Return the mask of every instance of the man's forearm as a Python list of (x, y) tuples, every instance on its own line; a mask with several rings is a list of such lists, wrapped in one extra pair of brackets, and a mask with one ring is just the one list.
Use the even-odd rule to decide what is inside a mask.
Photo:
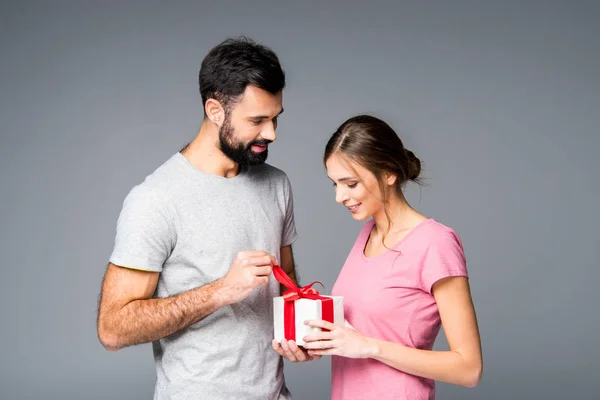
[(103, 329), (109, 339), (105, 345), (113, 351), (123, 347), (150, 342), (175, 333), (204, 318), (228, 303), (220, 291), (222, 282), (218, 280), (210, 284), (167, 298), (157, 298), (132, 301), (118, 310), (106, 310), (107, 315), (103, 317), (104, 324)]

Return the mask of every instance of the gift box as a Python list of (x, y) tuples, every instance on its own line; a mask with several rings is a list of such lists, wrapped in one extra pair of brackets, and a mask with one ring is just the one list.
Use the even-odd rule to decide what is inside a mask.
[(328, 296), (320, 295), (318, 291), (312, 287), (317, 281), (299, 289), (280, 267), (275, 266), (273, 270), (276, 279), (289, 290), (282, 295), (273, 299), (274, 323), (274, 337), (279, 343), (283, 340), (293, 340), (301, 347), (304, 343), (303, 337), (309, 333), (321, 331), (323, 329), (306, 325), (304, 321), (313, 319), (324, 320), (340, 325), (344, 324), (343, 296)]

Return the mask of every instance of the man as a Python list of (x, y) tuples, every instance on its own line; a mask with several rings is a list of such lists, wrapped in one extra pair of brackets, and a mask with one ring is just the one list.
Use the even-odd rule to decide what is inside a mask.
[(292, 343), (272, 348), (272, 298), (279, 295), (280, 286), (271, 275), (273, 265), (277, 263), (295, 280), (294, 264), (291, 246), (296, 238), (291, 187), (285, 173), (265, 163), (269, 144), (276, 139), (277, 118), (282, 112), (282, 92), (285, 86), (285, 76), (275, 52), (248, 39), (227, 39), (212, 49), (202, 62), (199, 83), (204, 109), (204, 119), (195, 139), (132, 189), (126, 198), (118, 220), (115, 246), (104, 278), (98, 316), (98, 337), (106, 349), (113, 350), (141, 343), (152, 342), (157, 374), (154, 399), (291, 399), (284, 381), (282, 355), (293, 361), (306, 361), (312, 358)]

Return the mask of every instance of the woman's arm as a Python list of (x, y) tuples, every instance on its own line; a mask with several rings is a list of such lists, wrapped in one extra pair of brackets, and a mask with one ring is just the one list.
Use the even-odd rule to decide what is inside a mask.
[(399, 344), (366, 337), (350, 327), (337, 326), (324, 321), (309, 321), (309, 325), (325, 328), (331, 330), (310, 334), (305, 339), (309, 355), (338, 355), (353, 358), (373, 358), (401, 371), (414, 375), (439, 381), (470, 387), (476, 386), (481, 379), (483, 362), (477, 321), (467, 278), (463, 277), (447, 277), (436, 282), (431, 289), (437, 304), (445, 334), (450, 347), (450, 351), (434, 351), (415, 349)]

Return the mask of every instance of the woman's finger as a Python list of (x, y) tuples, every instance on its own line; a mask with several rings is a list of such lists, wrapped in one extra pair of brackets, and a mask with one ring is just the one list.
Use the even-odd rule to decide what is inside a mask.
[(333, 334), (329, 331), (321, 331), (319, 332), (315, 332), (307, 334), (303, 339), (306, 342), (311, 342), (325, 340), (330, 340), (333, 338)]
[(316, 327), (324, 329), (331, 330), (335, 329), (336, 325), (328, 321), (322, 320), (307, 320), (309, 321), (305, 321), (305, 324), (312, 327)]

